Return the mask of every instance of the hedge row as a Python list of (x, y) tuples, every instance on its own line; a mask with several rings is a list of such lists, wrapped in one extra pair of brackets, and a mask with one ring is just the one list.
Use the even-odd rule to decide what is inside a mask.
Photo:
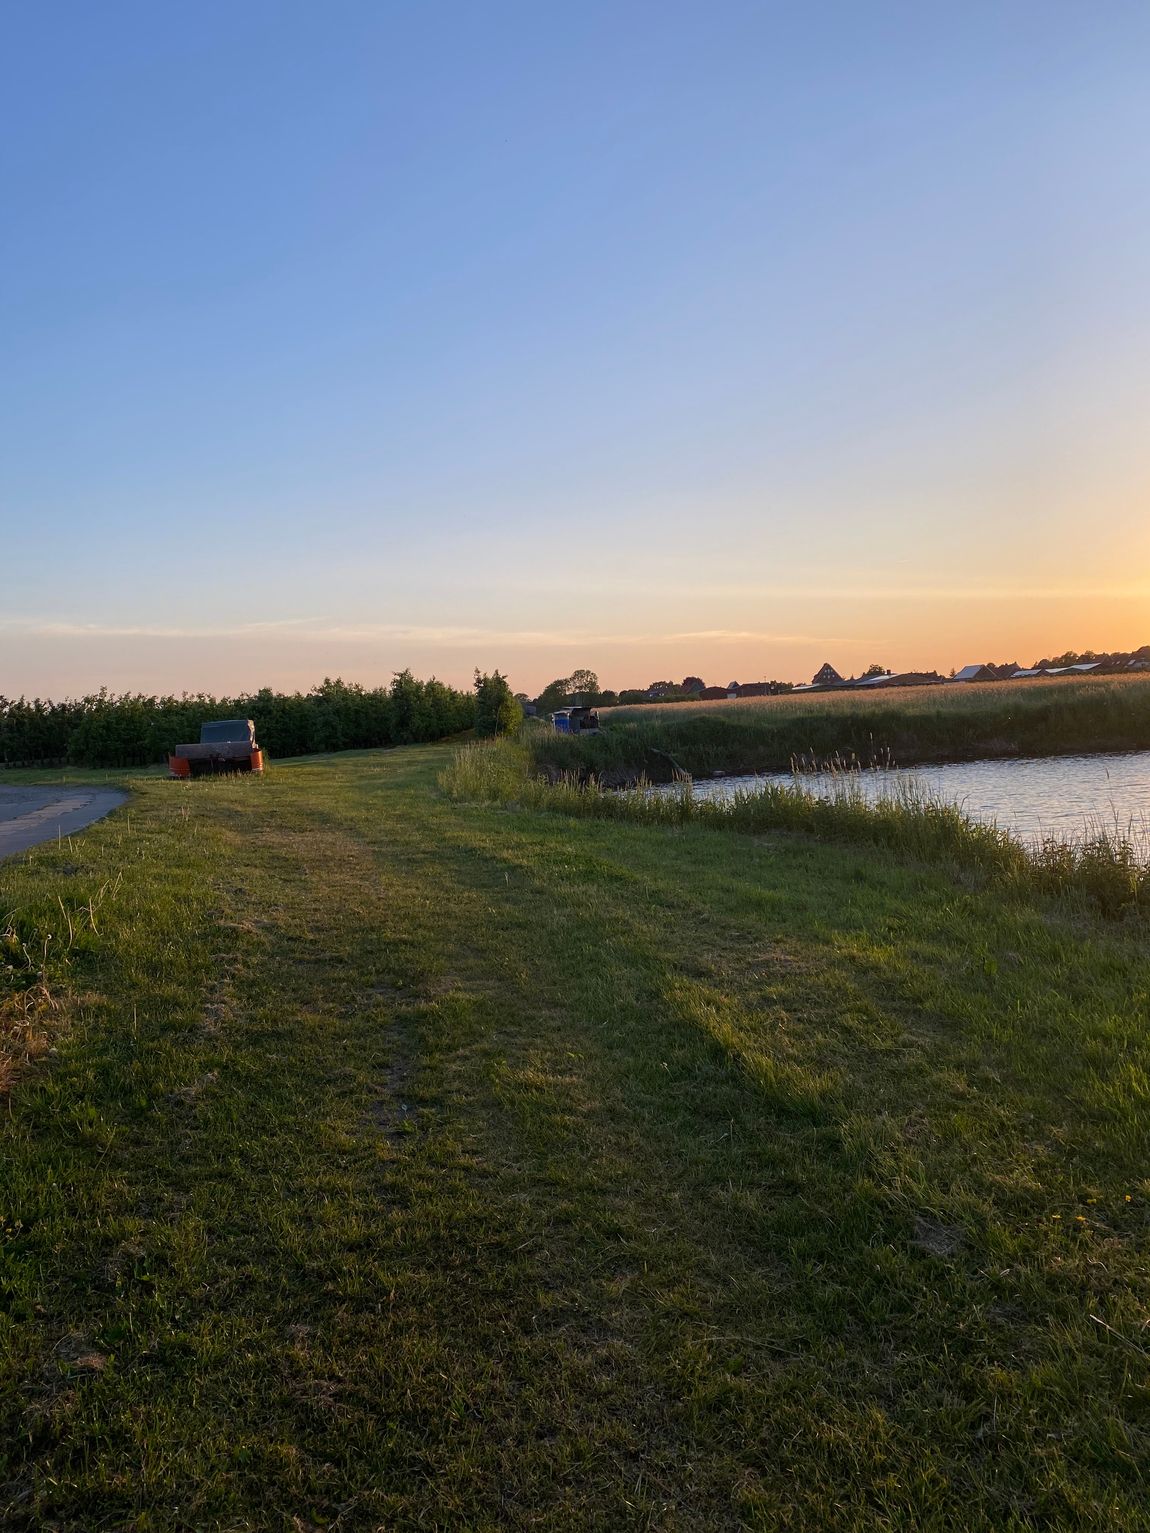
[(250, 695), (222, 699), (204, 694), (162, 697), (100, 693), (61, 702), (0, 698), (0, 764), (7, 766), (70, 765), (111, 768), (144, 765), (165, 760), (175, 744), (197, 740), (202, 721), (245, 716), (254, 719), (259, 743), (273, 757), (431, 741), (473, 726), (476, 697), (435, 680), (420, 681), (406, 671), (396, 675), (390, 686), (371, 689), (329, 678), (311, 692), (287, 694), (264, 689)]

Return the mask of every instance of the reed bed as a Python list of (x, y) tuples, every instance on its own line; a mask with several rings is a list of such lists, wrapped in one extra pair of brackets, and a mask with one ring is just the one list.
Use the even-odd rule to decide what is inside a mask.
[(551, 781), (535, 772), (530, 745), (507, 739), (463, 745), (439, 779), (451, 797), (558, 813), (668, 827), (692, 824), (711, 829), (746, 833), (795, 832), (826, 840), (880, 846), (912, 859), (947, 864), (979, 874), (998, 885), (1044, 895), (1082, 898), (1111, 918), (1150, 908), (1150, 871), (1131, 836), (1098, 824), (1072, 839), (1048, 838), (1036, 845), (1027, 845), (997, 825), (975, 822), (960, 808), (908, 784), (874, 803), (865, 799), (846, 774), (832, 797), (822, 799), (798, 787), (769, 784), (737, 790), (721, 801), (699, 797), (689, 776), (679, 777), (676, 792), (653, 792), (647, 784), (611, 791), (594, 778), (570, 773)]

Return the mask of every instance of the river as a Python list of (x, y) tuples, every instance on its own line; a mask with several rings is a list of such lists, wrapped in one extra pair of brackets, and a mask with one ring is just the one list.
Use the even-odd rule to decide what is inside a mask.
[(797, 786), (820, 797), (830, 797), (846, 783), (872, 801), (913, 788), (937, 799), (959, 804), (972, 819), (995, 823), (1030, 843), (1050, 836), (1066, 840), (1080, 839), (1099, 827), (1128, 837), (1143, 855), (1150, 857), (1150, 751), (1033, 758), (984, 760), (904, 769), (871, 769), (847, 774), (779, 773), (695, 781), (695, 792), (701, 797), (721, 799), (741, 789), (770, 784)]

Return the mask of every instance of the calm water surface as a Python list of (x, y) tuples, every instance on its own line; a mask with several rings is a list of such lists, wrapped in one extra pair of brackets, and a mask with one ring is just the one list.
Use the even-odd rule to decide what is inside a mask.
[[(972, 819), (993, 822), (1029, 841), (1051, 836), (1073, 840), (1099, 826), (1130, 836), (1142, 852), (1150, 856), (1150, 751), (1122, 753), (980, 761), (903, 769), (875, 769), (849, 774), (846, 780), (873, 801), (912, 785), (934, 797), (960, 804)], [(694, 789), (699, 796), (722, 799), (739, 788), (768, 783), (798, 786), (823, 798), (842, 790), (844, 774), (783, 774), (697, 781)]]

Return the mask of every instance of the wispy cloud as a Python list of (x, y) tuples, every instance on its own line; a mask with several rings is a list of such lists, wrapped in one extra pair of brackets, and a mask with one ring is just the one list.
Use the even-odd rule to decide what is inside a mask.
[(289, 638), (294, 641), (362, 644), (398, 641), (466, 648), (478, 645), (582, 647), (593, 644), (636, 645), (671, 643), (676, 641), (793, 644), (800, 645), (816, 642), (814, 636), (738, 629), (716, 629), (664, 632), (655, 631), (606, 633), (592, 630), (517, 630), (473, 626), (335, 622), (324, 618), (291, 618), (230, 625), (125, 624), (102, 622), (84, 622), (40, 616), (0, 618), (0, 632), (23, 637), (100, 640), (137, 638), (184, 641), (226, 639), (253, 641)]
[(687, 586), (660, 586), (661, 595), (690, 596), (697, 600), (712, 598), (738, 598), (776, 601), (797, 600), (808, 602), (862, 603), (867, 602), (1012, 602), (1107, 599), (1118, 600), (1150, 600), (1150, 583), (1085, 586), (942, 586), (926, 584), (825, 586), (813, 585), (761, 585), (753, 582), (712, 584), (704, 583)]

